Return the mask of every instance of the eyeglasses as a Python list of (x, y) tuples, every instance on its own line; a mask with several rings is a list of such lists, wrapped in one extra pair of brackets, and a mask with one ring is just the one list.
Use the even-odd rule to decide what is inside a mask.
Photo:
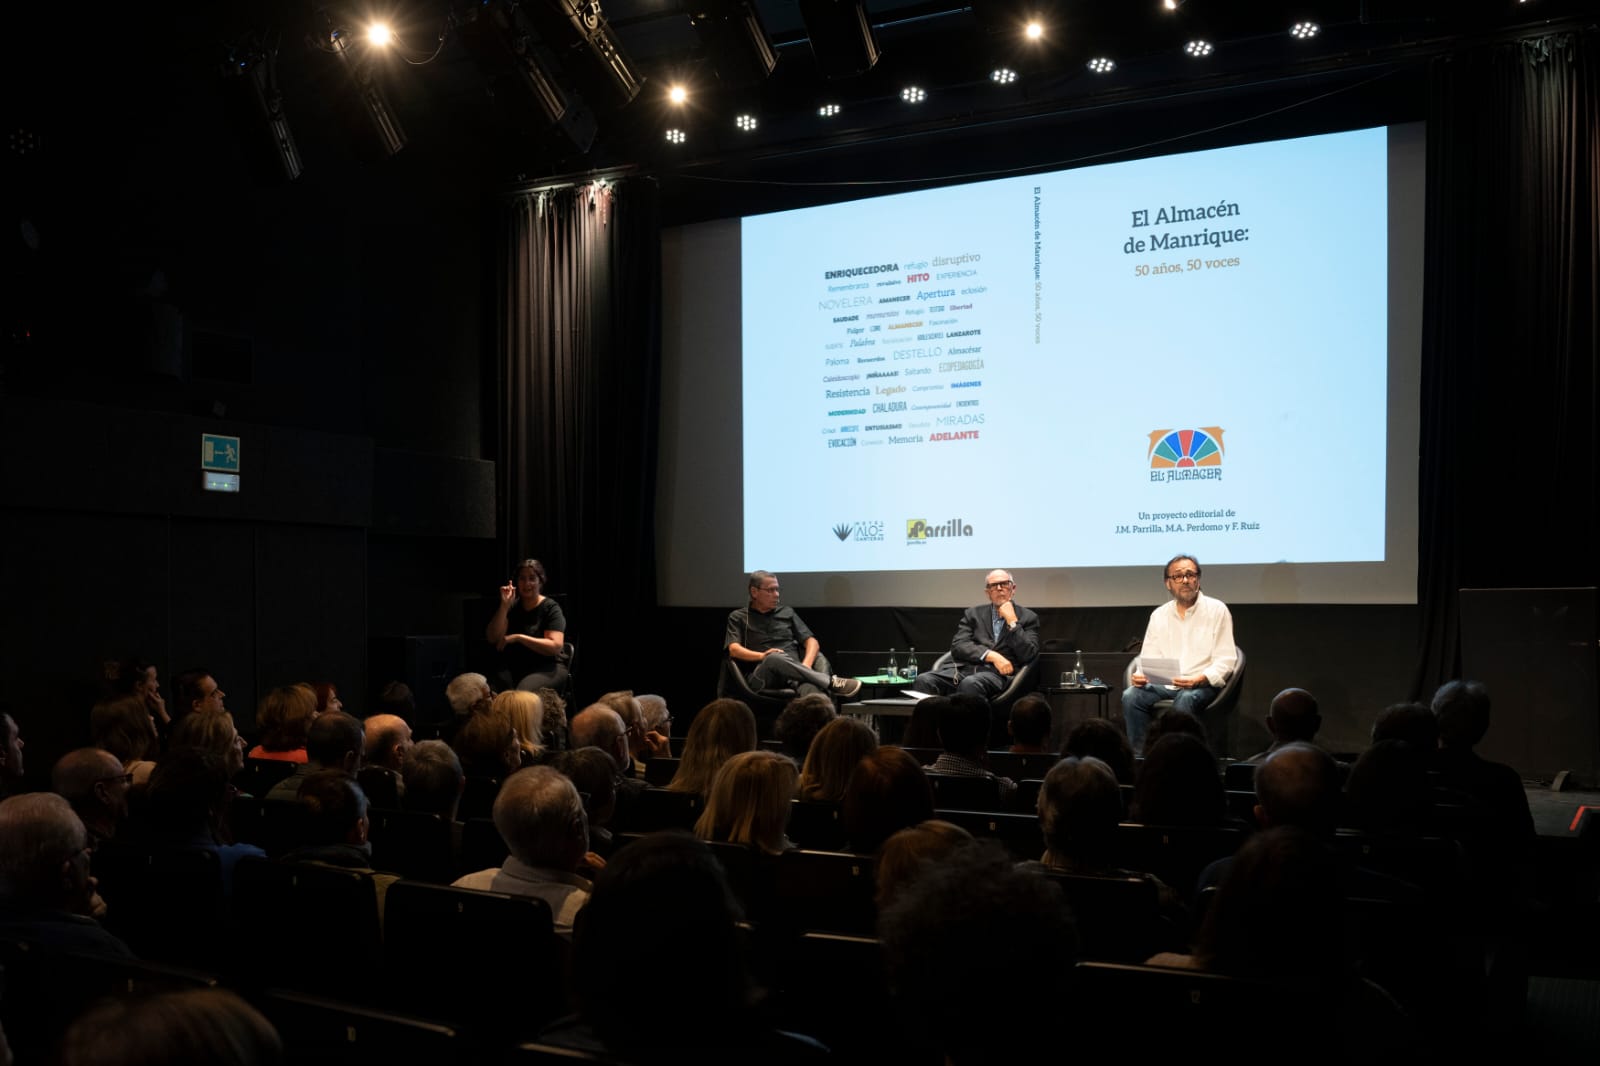
[(134, 772), (126, 772), (122, 774), (105, 777), (98, 779), (97, 783), (108, 783), (120, 781), (130, 785), (134, 782)]
[(1007, 580), (1007, 581), (994, 582), (986, 583), (984, 587), (988, 591), (998, 590), (1010, 587), (1014, 585), (1014, 581)]
[(761, 587), (756, 590), (762, 592), (777, 593), (781, 592), (781, 586), (776, 585), (769, 587)]
[(1181, 582), (1192, 580), (1197, 580), (1200, 575), (1198, 571), (1182, 571), (1177, 573), (1169, 574), (1167, 579), (1172, 581)]

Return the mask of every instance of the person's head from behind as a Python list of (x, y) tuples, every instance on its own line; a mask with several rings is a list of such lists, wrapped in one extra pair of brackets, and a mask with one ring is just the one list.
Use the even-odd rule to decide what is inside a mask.
[(157, 731), (149, 709), (143, 698), (135, 695), (124, 695), (96, 704), (91, 713), (91, 732), (94, 745), (104, 749), (114, 755), (125, 765), (144, 760), (156, 751)]
[(267, 693), (258, 704), (256, 720), (260, 735), (260, 747), (271, 752), (293, 751), (307, 747), (307, 738), (312, 723), (316, 717), (316, 702), (314, 693), (304, 685), (278, 687)]
[(230, 777), (243, 768), (246, 748), (244, 740), (239, 734), (230, 713), (225, 711), (200, 715), (186, 715), (173, 727), (168, 752), (184, 748), (192, 748), (207, 752), (222, 760)]
[(1328, 753), (1310, 743), (1297, 742), (1277, 748), (1257, 769), (1255, 774), (1256, 818), (1263, 827), (1296, 826), (1318, 835), (1331, 839), (1336, 829), (1339, 814), (1340, 776), (1337, 764)]
[(410, 686), (400, 681), (390, 681), (384, 685), (378, 697), (376, 708), (377, 713), (395, 715), (410, 723), (416, 719), (416, 704), (414, 695)]
[(897, 899), (912, 882), (929, 866), (936, 863), (963, 845), (973, 842), (974, 838), (968, 830), (947, 821), (932, 819), (893, 833), (878, 849), (875, 868), (875, 902), (880, 913)]
[(1047, 752), (1051, 726), (1051, 711), (1047, 700), (1042, 696), (1030, 693), (1017, 700), (1012, 706), (1007, 726), (1015, 750), (1026, 752)]
[(1345, 784), (1346, 807), (1351, 819), (1346, 824), (1370, 833), (1422, 834), (1431, 810), (1432, 796), (1425, 754), (1406, 742), (1386, 739), (1374, 744), (1361, 755), (1351, 769)]
[(89, 747), (75, 750), (61, 757), (52, 769), (50, 790), (67, 799), (86, 826), (113, 826), (126, 818), (128, 811), (128, 794), (132, 779), (115, 755), (101, 748)]
[[(230, 795), (228, 760), (226, 756), (194, 746), (174, 747), (157, 765), (150, 777), (147, 796), (150, 823), (157, 834), (172, 839), (190, 839), (196, 834), (208, 834), (215, 840), (223, 822)], [(188, 716), (186, 722), (197, 716)]]
[(805, 759), (800, 778), (799, 798), (812, 801), (835, 802), (841, 800), (851, 775), (863, 756), (877, 749), (878, 738), (867, 724), (854, 717), (838, 717), (826, 724), (816, 736)]
[(743, 844), (771, 854), (778, 854), (785, 850), (787, 842), (785, 837), (791, 802), (796, 794), (797, 774), (792, 760), (776, 752), (760, 749), (732, 756), (718, 773), (704, 809), (695, 826), (696, 835), (705, 840)]
[(588, 850), (587, 820), (578, 791), (570, 779), (552, 767), (536, 766), (520, 770), (506, 779), (495, 799), (492, 810), (493, 822), (513, 857), (526, 865), (572, 871), (577, 869)]
[(308, 774), (300, 785), (297, 800), (301, 812), (302, 842), (314, 846), (346, 844), (361, 845), (367, 843), (369, 824), (367, 814), (368, 806), (366, 796), (353, 776), (341, 770), (323, 769)]
[(987, 701), (980, 697), (959, 693), (950, 698), (940, 711), (937, 722), (939, 738), (944, 750), (951, 754), (980, 760), (988, 744), (991, 714)]
[(569, 725), (566, 712), (566, 702), (554, 688), (545, 687), (537, 690), (542, 709), (541, 736), (543, 746), (549, 751), (563, 751), (569, 747), (568, 736)]
[[(1016, 867), (996, 845), (980, 842), (959, 848), (922, 872), (879, 917), (878, 928), (891, 995), (912, 1039), (925, 1039), (953, 1066), (970, 1063), (1043, 1061), (1061, 1056), (1060, 1031), (1038, 1020), (1057, 1015), (1069, 996), (1078, 940), (1059, 888), (1038, 872)], [(997, 1019), (1017, 1019), (1017, 1024), (997, 1024)]]
[(642, 718), (642, 726), (646, 733), (654, 732), (664, 736), (670, 735), (671, 715), (666, 699), (658, 694), (641, 694), (636, 697), (640, 707)]
[(400, 770), (413, 743), (411, 726), (402, 718), (392, 714), (379, 714), (368, 717), (361, 722), (364, 735), (363, 764), (380, 767), (396, 772)]
[(460, 725), (453, 736), (452, 743), (467, 776), (499, 780), (514, 772), (521, 764), (521, 749), (518, 736), (508, 717), (486, 710), (470, 714)]
[(459, 718), (470, 714), (481, 703), (489, 701), (493, 694), (485, 676), (478, 673), (464, 673), (453, 678), (446, 686), (446, 699), (454, 715)]
[(701, 1025), (639, 1025), (637, 975), (618, 962), (636, 954), (641, 916), (670, 914), (671, 920), (652, 924), (652, 951), (673, 960), (671, 978), (652, 982), (649, 1000), (652, 1013), (662, 1018), (713, 1018), (718, 1025), (734, 1024), (750, 1004), (752, 990), (744, 964), (737, 922), (742, 916), (719, 863), (704, 843), (678, 831), (648, 835), (618, 852), (597, 876), (589, 902), (576, 918), (574, 933), (574, 969), (581, 1014), (608, 1048), (616, 1052), (660, 1055), (669, 1048), (710, 1041)]
[(1151, 748), (1140, 770), (1135, 792), (1134, 815), (1139, 822), (1156, 825), (1213, 825), (1224, 819), (1226, 797), (1216, 760), (1204, 743), (1187, 733), (1175, 733), (1164, 737)]
[(1463, 751), (1472, 749), (1482, 740), (1490, 725), (1490, 698), (1486, 686), (1479, 681), (1452, 680), (1440, 687), (1433, 697), (1431, 707), (1438, 726), (1438, 741), (1441, 751)]
[(586, 796), (585, 807), (589, 825), (603, 827), (609, 825), (616, 806), (616, 765), (606, 752), (592, 746), (558, 754), (552, 765), (571, 780), (581, 796)]
[(1438, 746), (1438, 723), (1429, 705), (1413, 702), (1390, 704), (1376, 716), (1371, 731), (1371, 738), (1374, 744), (1389, 740), (1401, 741), (1409, 744), (1424, 754), (1433, 752)]
[(517, 731), (522, 748), (531, 752), (538, 749), (542, 743), (544, 712), (537, 693), (518, 690), (509, 690), (495, 696), (491, 704), (491, 712), (506, 717)]
[(1236, 977), (1262, 979), (1303, 978), (1335, 978), (1343, 972), (1343, 891), (1337, 860), (1329, 844), (1303, 829), (1294, 826), (1272, 828), (1250, 837), (1237, 853), (1207, 910), (1197, 942), (1197, 958), (1206, 969)]
[(361, 721), (341, 711), (332, 711), (317, 716), (308, 730), (306, 745), (308, 760), (323, 768), (336, 769), (352, 774), (360, 769), (365, 737)]
[(793, 698), (780, 714), (774, 726), (774, 733), (783, 746), (783, 752), (798, 762), (804, 762), (813, 741), (822, 728), (836, 717), (832, 700), (822, 693), (809, 693)]
[(909, 753), (898, 747), (882, 746), (865, 755), (852, 771), (842, 798), (841, 812), (846, 834), (853, 851), (874, 852), (893, 832), (934, 818), (934, 805), (931, 786), (922, 767)]
[(717, 772), (726, 761), (734, 755), (756, 749), (757, 734), (754, 713), (742, 701), (724, 698), (715, 700), (703, 707), (695, 716), (689, 728), (677, 772), (668, 787), (673, 790), (708, 794)]
[(105, 1000), (74, 1021), (63, 1037), (59, 1061), (62, 1066), (170, 1066), (204, 1063), (214, 1066), (272, 1066), (283, 1061), (282, 1041), (269, 1021), (233, 992), (218, 987), (165, 992), (137, 999), (125, 997)]
[(589, 747), (600, 749), (609, 755), (618, 771), (623, 771), (630, 765), (631, 757), (627, 726), (622, 716), (611, 706), (598, 702), (588, 706), (572, 719), (569, 734), (569, 744), (574, 750)]
[(1136, 776), (1134, 754), (1126, 733), (1109, 719), (1093, 718), (1082, 721), (1071, 730), (1061, 750), (1061, 756), (1095, 757), (1111, 768), (1119, 785), (1134, 785)]
[(402, 805), (405, 810), (438, 814), (448, 820), (454, 820), (465, 779), (460, 761), (449, 745), (440, 740), (426, 740), (414, 744), (408, 752), (400, 773), (403, 781)]
[(1069, 757), (1057, 763), (1046, 775), (1038, 797), (1037, 806), (1043, 837), (1051, 859), (1086, 867), (1110, 866), (1115, 837), (1122, 815), (1121, 792), (1110, 767), (1094, 757)]
[(1144, 740), (1142, 755), (1147, 758), (1156, 744), (1163, 738), (1172, 734), (1185, 734), (1196, 738), (1201, 744), (1209, 747), (1209, 738), (1202, 720), (1194, 713), (1176, 708), (1172, 708), (1165, 711), (1150, 724)]
[(1297, 741), (1311, 742), (1320, 728), (1321, 720), (1316, 699), (1310, 692), (1301, 688), (1285, 688), (1272, 699), (1265, 722), (1276, 743), (1285, 743)]
[(12, 796), (0, 802), (0, 901), (20, 910), (60, 910), (82, 915), (90, 914), (93, 891), (85, 827), (66, 799), (49, 791)]

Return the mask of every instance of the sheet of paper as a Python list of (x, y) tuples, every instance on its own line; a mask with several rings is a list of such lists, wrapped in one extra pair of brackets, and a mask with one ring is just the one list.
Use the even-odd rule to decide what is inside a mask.
[(1146, 677), (1148, 684), (1170, 686), (1173, 678), (1177, 676), (1179, 665), (1177, 658), (1150, 658), (1140, 657), (1140, 670)]

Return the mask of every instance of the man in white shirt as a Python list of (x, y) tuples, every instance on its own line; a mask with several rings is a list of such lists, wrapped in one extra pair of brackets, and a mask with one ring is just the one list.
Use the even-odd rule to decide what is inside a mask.
[[(1134, 752), (1140, 753), (1156, 702), (1171, 700), (1173, 708), (1198, 714), (1213, 701), (1235, 667), (1237, 656), (1230, 610), (1219, 600), (1204, 596), (1200, 590), (1201, 567), (1192, 556), (1178, 555), (1164, 566), (1164, 583), (1173, 598), (1152, 612), (1129, 688), (1122, 694), (1123, 717)], [(1178, 666), (1170, 684), (1151, 685), (1142, 670), (1143, 660), (1159, 658), (1176, 660)]]

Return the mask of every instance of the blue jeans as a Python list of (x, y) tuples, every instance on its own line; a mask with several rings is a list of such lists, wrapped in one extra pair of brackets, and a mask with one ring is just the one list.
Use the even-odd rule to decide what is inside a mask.
[(1172, 708), (1198, 714), (1214, 700), (1220, 690), (1208, 684), (1203, 683), (1192, 688), (1184, 689), (1171, 689), (1149, 685), (1128, 687), (1122, 695), (1122, 706), (1125, 725), (1135, 755), (1142, 754), (1144, 739), (1154, 715), (1152, 711), (1158, 702), (1171, 700)]

